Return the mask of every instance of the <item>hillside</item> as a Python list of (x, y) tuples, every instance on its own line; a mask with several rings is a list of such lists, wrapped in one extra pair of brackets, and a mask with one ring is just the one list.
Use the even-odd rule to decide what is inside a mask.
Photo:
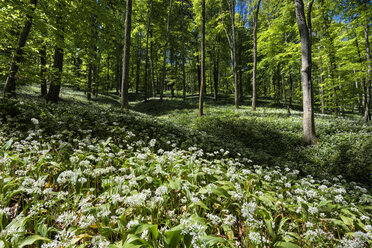
[(351, 117), (337, 118), (326, 115), (316, 115), (317, 132), (320, 140), (318, 146), (305, 148), (301, 146), (301, 113), (293, 110), (290, 116), (285, 110), (268, 106), (253, 113), (243, 106), (237, 112), (223, 103), (207, 102), (206, 117), (196, 118), (195, 101), (191, 99), (184, 103), (176, 99), (166, 100), (160, 104), (153, 99), (146, 103), (132, 101), (132, 110), (123, 111), (114, 104), (117, 100), (113, 95), (101, 96), (91, 102), (85, 101), (82, 92), (66, 89), (59, 104), (47, 104), (32, 93), (35, 87), (24, 88), (18, 100), (0, 99), (0, 231), (0, 247), (116, 247), (356, 247), (367, 247), (372, 244), (371, 209), (371, 168), (372, 126)]

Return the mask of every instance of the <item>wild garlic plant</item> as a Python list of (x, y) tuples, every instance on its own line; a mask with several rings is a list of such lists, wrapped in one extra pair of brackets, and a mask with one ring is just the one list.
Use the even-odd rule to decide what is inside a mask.
[(372, 198), (367, 189), (355, 183), (346, 183), (341, 176), (320, 180), (309, 176), (303, 178), (298, 170), (288, 167), (265, 167), (255, 164), (250, 158), (229, 151), (222, 147), (206, 150), (198, 147), (198, 142), (208, 138), (193, 131), (187, 136), (177, 136), (178, 127), (140, 114), (109, 109), (93, 109), (86, 106), (69, 107), (65, 105), (49, 106), (31, 101), (20, 103), (4, 101), (0, 104), (10, 104), (14, 112), (1, 114), (0, 142), (0, 247), (23, 247), (30, 244), (36, 247), (155, 247), (365, 247), (372, 245), (371, 210)]

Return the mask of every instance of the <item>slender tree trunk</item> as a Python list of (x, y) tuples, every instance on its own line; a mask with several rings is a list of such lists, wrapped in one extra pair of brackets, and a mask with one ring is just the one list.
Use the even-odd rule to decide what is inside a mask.
[(261, 2), (261, 0), (259, 0), (256, 6), (255, 11), (253, 23), (253, 65), (252, 84), (252, 111), (254, 111), (256, 110), (257, 98), (256, 81), (257, 63), (257, 29), (258, 15)]
[(344, 115), (344, 110), (345, 112), (344, 105), (344, 97), (342, 88), (341, 75), (340, 63), (338, 63), (338, 81), (340, 96), (341, 99), (340, 106), (341, 115)]
[(358, 110), (361, 114), (362, 110), (362, 104), (359, 88), (359, 86), (356, 74), (356, 70), (354, 69), (353, 68), (355, 83), (355, 87), (357, 95), (358, 106)]
[(163, 70), (161, 82), (160, 87), (160, 100), (163, 100), (163, 94), (166, 77), (166, 67), (167, 49), (169, 40), (170, 30), (170, 21), (172, 6), (172, 0), (170, 0), (167, 22), (167, 33), (166, 42), (164, 46), (164, 51), (163, 66)]
[(222, 5), (222, 0), (220, 1), (221, 15), (223, 25), (229, 45), (233, 71), (234, 85), (235, 89), (234, 90), (234, 98), (235, 108), (238, 109), (239, 107), (239, 89), (238, 80), (237, 69), (236, 52), (236, 48), (235, 27), (235, 0), (227, 0), (229, 7), (231, 26), (231, 38), (224, 24), (224, 17)]
[(88, 67), (88, 73), (87, 90), (87, 98), (90, 102), (91, 99), (92, 89), (92, 75), (93, 67), (92, 62), (89, 62)]
[(231, 22), (232, 32), (232, 40), (231, 38), (232, 46), (231, 54), (233, 66), (233, 72), (235, 89), (234, 93), (235, 107), (237, 110), (239, 107), (239, 92), (238, 77), (237, 70), (236, 51), (236, 46), (235, 27), (235, 0), (231, 0), (230, 9)]
[(123, 67), (123, 75), (121, 89), (121, 107), (127, 109), (129, 104), (129, 68), (130, 54), (131, 32), (131, 26), (132, 4), (132, 0), (127, 0), (126, 3), (126, 11), (125, 32), (125, 42), (124, 46)]
[[(323, 69), (322, 58), (320, 54), (319, 59), (320, 75), (319, 80), (320, 78), (320, 85), (321, 101), (321, 113), (324, 114), (325, 114), (325, 107), (324, 92), (324, 88), (323, 81), (324, 83), (323, 74)], [(318, 48), (320, 52), (320, 47), (318, 47)]]
[(96, 97), (98, 97), (99, 87), (100, 80), (99, 78), (100, 64), (100, 60), (101, 54), (97, 55), (97, 47), (95, 43), (94, 47), (94, 51), (95, 57), (94, 55), (93, 72), (93, 78), (92, 83), (93, 81), (95, 88), (94, 86), (93, 95)]
[(185, 63), (185, 52), (184, 35), (184, 0), (181, 0), (181, 21), (181, 28), (182, 32), (181, 36), (182, 44), (182, 77), (183, 95), (183, 99), (185, 102), (186, 98), (186, 80)]
[(214, 101), (217, 101), (218, 99), (218, 90), (219, 74), (219, 50), (216, 55), (217, 58), (215, 58), (214, 65), (214, 74), (213, 72), (214, 76)]
[(366, 99), (364, 117), (364, 121), (367, 122), (371, 120), (371, 115), (370, 111), (371, 103), (371, 84), (370, 73), (371, 69), (370, 60), (370, 56), (369, 37), (369, 26), (368, 21), (365, 25), (365, 39), (366, 53), (366, 57), (368, 68), (366, 82)]
[(11, 64), (9, 72), (5, 83), (4, 92), (4, 97), (11, 97), (15, 98), (16, 96), (16, 75), (19, 69), (19, 66), (22, 60), (23, 56), (23, 49), (26, 43), (29, 33), (31, 29), (33, 20), (33, 16), (32, 15), (35, 9), (37, 4), (37, 0), (31, 0), (31, 9), (30, 14), (27, 14), (26, 20), (22, 30), (19, 37), (18, 44), (18, 45), (13, 55)]
[(293, 96), (294, 86), (293, 81), (293, 77), (292, 72), (291, 70), (289, 79), (290, 81), (290, 93), (289, 102), (289, 106), (290, 110), (292, 108)]
[(306, 19), (304, 11), (304, 5), (302, 0), (295, 0), (296, 18), (300, 35), (301, 43), (302, 64), (301, 75), (302, 73), (303, 95), (303, 133), (304, 131), (303, 143), (306, 145), (313, 145), (317, 143), (315, 132), (313, 104), (312, 89), (311, 66), (312, 68), (311, 49), (311, 30), (311, 8), (312, 0), (309, 4), (307, 9), (308, 19), (308, 23), (306, 23)]
[(120, 88), (120, 83), (121, 79), (120, 74), (120, 55), (119, 51), (120, 51), (119, 47), (121, 46), (117, 45), (116, 58), (116, 94), (120, 95), (119, 94)]
[(198, 83), (198, 89), (200, 89), (201, 85), (201, 72), (200, 61), (199, 63), (200, 59), (199, 55), (197, 55), (197, 60), (196, 64), (197, 62), (197, 66), (196, 70), (197, 68)]
[[(153, 54), (153, 41), (151, 41), (150, 44), (150, 66), (151, 78), (152, 92), (152, 96), (155, 97), (156, 95), (155, 77), (154, 73), (154, 69)], [(150, 32), (151, 38), (152, 36)]]
[(148, 52), (149, 54), (149, 40), (151, 24), (151, 20), (153, 5), (153, 0), (151, 0), (149, 12), (148, 17), (148, 21), (146, 37), (146, 51), (145, 66), (145, 70), (144, 89), (144, 100), (147, 101), (148, 93), (148, 85), (149, 59)]
[(337, 117), (339, 115), (338, 96), (337, 92), (337, 88), (335, 78), (335, 74), (337, 69), (336, 62), (336, 51), (334, 43), (334, 38), (330, 32), (329, 24), (330, 20), (328, 18), (328, 14), (326, 11), (325, 3), (324, 0), (321, 0), (322, 10), (321, 16), (323, 17), (323, 22), (325, 33), (324, 37), (326, 40), (326, 51), (327, 51), (330, 63), (329, 73), (329, 77), (331, 84), (333, 88), (334, 113)]
[(53, 77), (50, 84), (49, 91), (46, 97), (47, 102), (49, 102), (58, 103), (61, 86), (62, 77), (63, 65), (64, 53), (64, 49), (61, 47), (64, 42), (64, 27), (62, 21), (62, 16), (59, 12), (57, 19), (56, 26), (59, 32), (57, 35), (58, 42), (55, 48), (55, 51), (53, 61), (54, 59), (53, 66)]
[(41, 68), (40, 72), (41, 86), (41, 96), (44, 97), (47, 95), (47, 82), (46, 77), (47, 67), (46, 69), (47, 62), (46, 58), (47, 54), (47, 46), (45, 45), (43, 45), (39, 52), (40, 54), (40, 58)]
[(200, 61), (201, 67), (201, 83), (200, 87), (199, 104), (199, 110), (198, 115), (199, 117), (203, 115), (204, 94), (205, 76), (205, 0), (202, 0), (202, 14), (201, 33), (201, 63)]
[(136, 86), (135, 91), (136, 95), (138, 95), (139, 89), (140, 78), (141, 56), (141, 49), (142, 51), (141, 42), (142, 44), (141, 40), (142, 40), (141, 34), (138, 34), (137, 37), (137, 55), (136, 72)]

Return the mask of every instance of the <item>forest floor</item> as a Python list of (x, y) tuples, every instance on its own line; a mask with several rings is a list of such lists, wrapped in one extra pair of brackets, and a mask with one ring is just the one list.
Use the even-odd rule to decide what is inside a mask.
[(185, 102), (178, 98), (167, 98), (163, 101), (153, 98), (146, 102), (136, 99), (135, 94), (131, 94), (130, 111), (122, 111), (119, 107), (119, 96), (112, 93), (101, 95), (88, 102), (82, 92), (66, 88), (62, 92), (60, 105), (47, 104), (38, 97), (38, 88), (29, 86), (21, 88), (17, 101), (0, 99), (0, 247), (21, 247), (31, 244), (46, 247), (165, 247), (205, 247), (311, 247), (315, 246), (366, 247), (372, 244), (371, 212), (372, 160), (372, 125), (363, 123), (361, 118), (355, 116), (339, 117), (317, 114), (315, 118), (317, 135), (319, 139), (318, 146), (306, 147), (301, 146), (302, 128), (302, 113), (297, 110), (288, 111), (270, 100), (260, 101), (257, 111), (252, 112), (248, 101), (243, 103), (239, 110), (235, 110), (230, 97), (223, 97), (217, 103), (207, 97), (204, 117), (197, 118), (197, 97), (188, 97)]

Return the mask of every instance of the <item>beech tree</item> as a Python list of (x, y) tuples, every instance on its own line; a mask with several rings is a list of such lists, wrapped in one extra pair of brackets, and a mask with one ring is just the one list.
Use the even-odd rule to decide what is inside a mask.
[(261, 0), (258, 0), (258, 1), (256, 5), (254, 13), (253, 28), (253, 64), (252, 83), (252, 111), (254, 111), (256, 110), (257, 98), (256, 79), (257, 67), (257, 29), (258, 15), (261, 2)]
[(311, 11), (313, 0), (309, 1), (307, 8), (307, 20), (304, 11), (304, 4), (302, 0), (295, 0), (296, 18), (300, 35), (301, 45), (302, 63), (301, 70), (301, 74), (303, 89), (303, 133), (304, 131), (303, 143), (306, 145), (313, 145), (317, 143), (317, 139), (315, 134), (314, 113), (313, 102), (312, 81), (312, 77), (311, 73), (312, 69), (312, 63), (311, 40)]
[(132, 4), (132, 0), (127, 0), (126, 3), (126, 9), (125, 30), (125, 39), (123, 61), (123, 75), (121, 89), (121, 107), (124, 108), (128, 108), (129, 100), (129, 61), (130, 55), (131, 33), (131, 26)]
[(4, 96), (9, 97), (16, 97), (16, 75), (18, 71), (20, 63), (21, 63), (23, 55), (23, 49), (25, 45), (32, 26), (33, 20), (33, 15), (32, 15), (35, 9), (37, 4), (37, 0), (31, 0), (31, 4), (30, 8), (31, 8), (30, 14), (27, 14), (26, 20), (23, 27), (22, 32), (21, 30), (18, 42), (18, 45), (13, 55), (13, 56), (9, 71), (5, 84), (4, 91)]
[(204, 96), (205, 78), (205, 0), (202, 0), (202, 4), (201, 23), (201, 63), (200, 61), (201, 67), (201, 81), (199, 97), (199, 108), (198, 115), (199, 117), (203, 115)]

